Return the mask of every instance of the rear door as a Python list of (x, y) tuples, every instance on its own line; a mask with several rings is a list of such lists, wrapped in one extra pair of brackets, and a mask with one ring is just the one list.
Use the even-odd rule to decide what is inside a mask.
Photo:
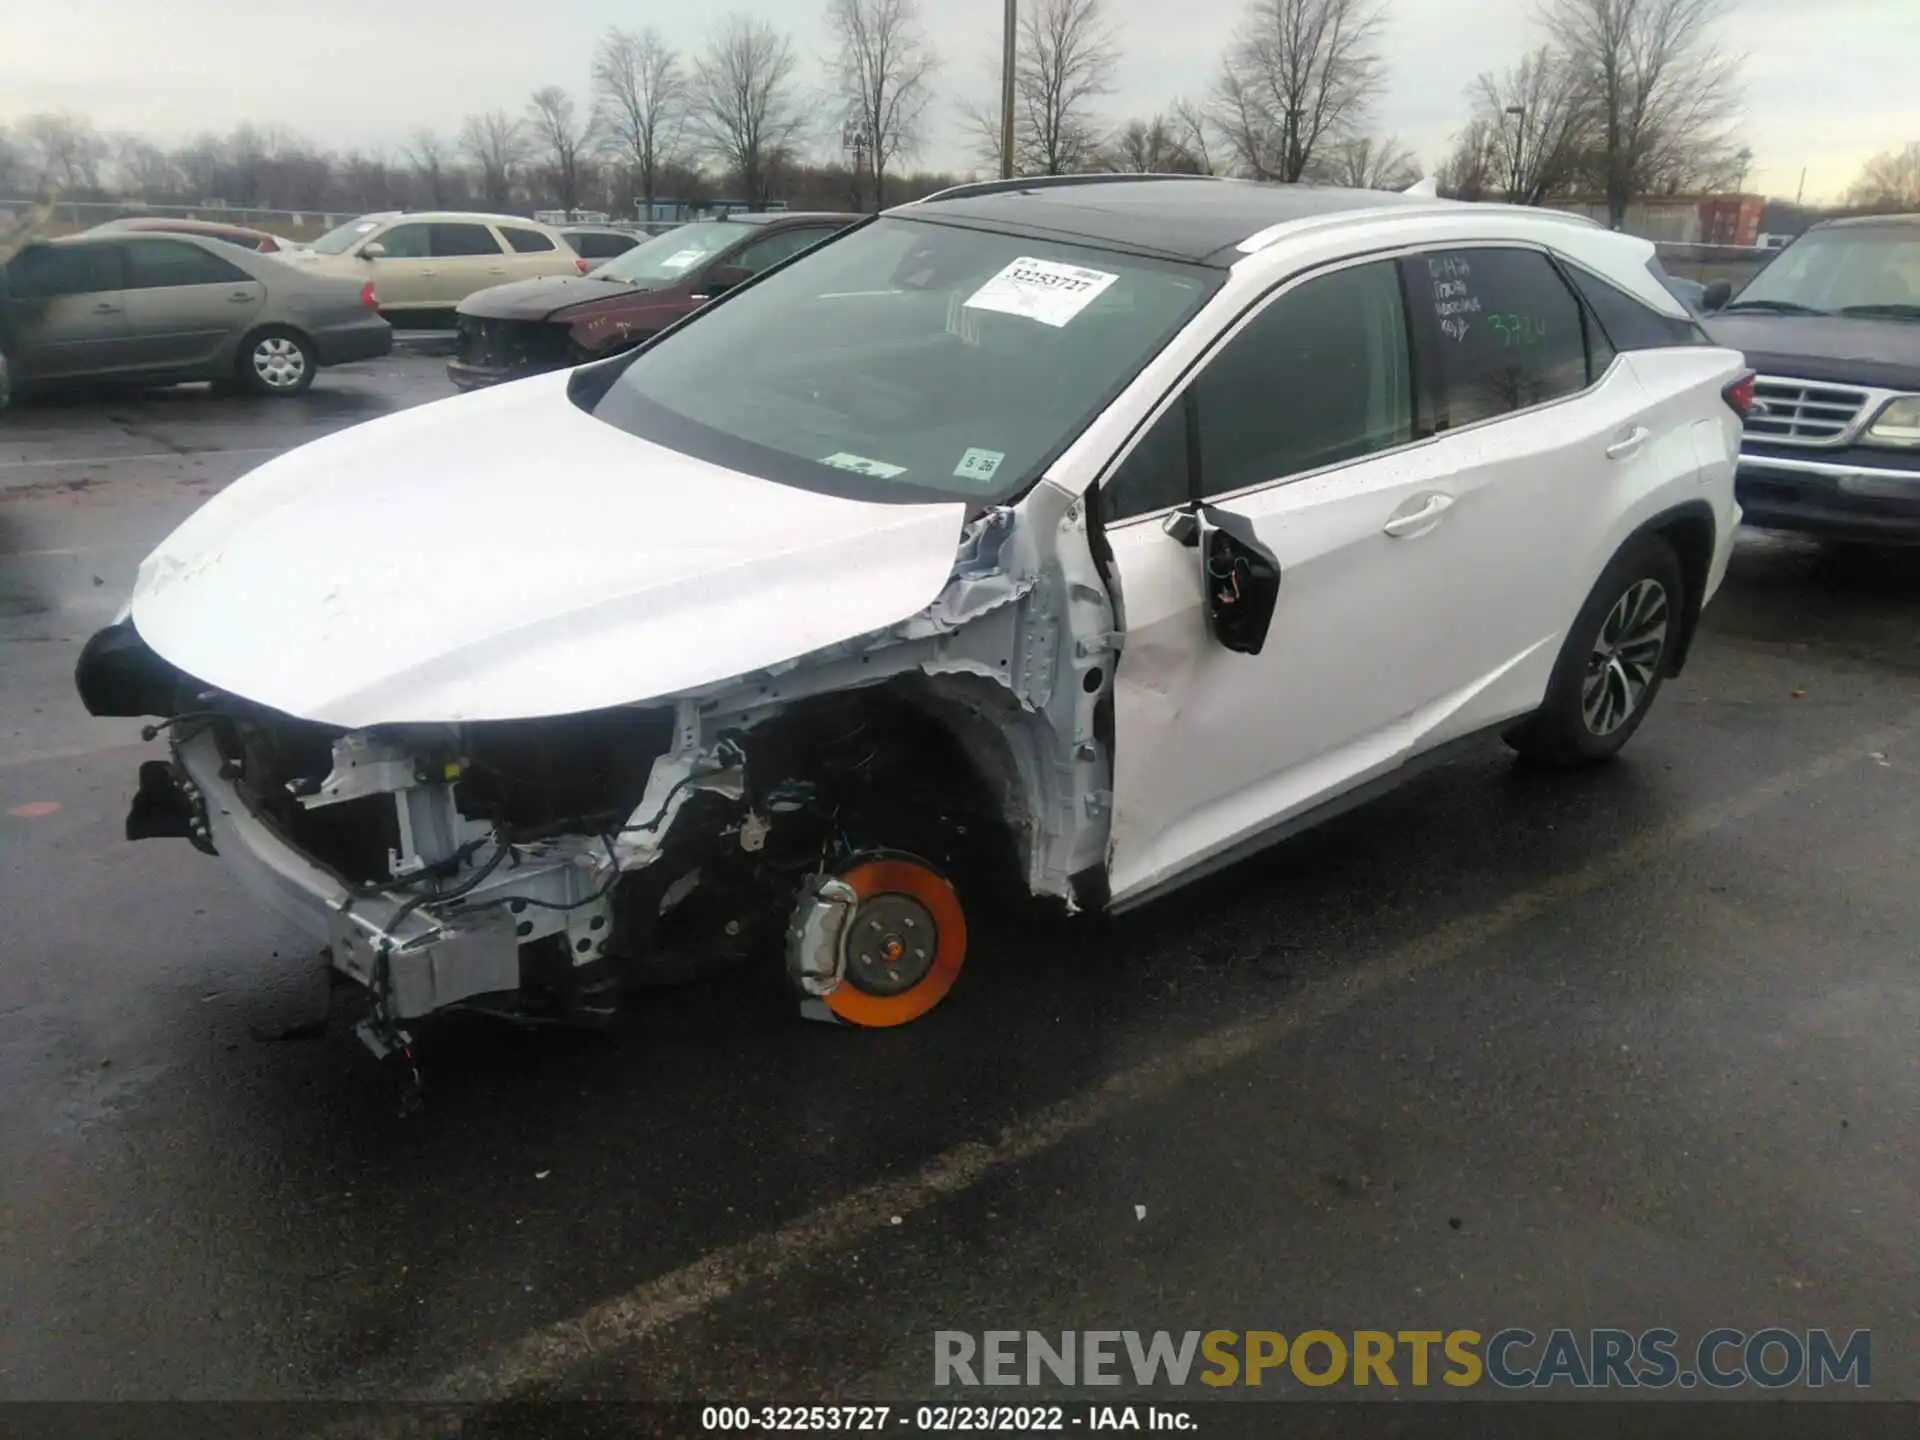
[[(435, 276), (431, 286), (431, 304), (453, 307), (476, 291), (516, 278), (501, 242), (489, 225), (477, 222), (461, 221), (457, 222), (431, 222), (430, 229)], [(551, 273), (550, 268), (532, 273)]]
[(16, 346), (10, 362), (14, 384), (114, 373), (128, 364), (123, 255), (119, 243), (33, 245), (19, 253), (8, 265), (8, 311)]
[(173, 237), (144, 236), (124, 241), (126, 257), (126, 306), (130, 364), (144, 370), (202, 370), (212, 366), (255, 321), (266, 303), (266, 287), (236, 265), (191, 241)]
[(1618, 359), (1560, 270), (1543, 251), (1517, 245), (1430, 249), (1403, 260), (1403, 273), (1440, 451), (1456, 479), (1451, 523), (1474, 533), (1477, 544), (1453, 593), (1473, 592), (1478, 628), (1463, 637), (1482, 687), (1433, 738), (1435, 742), (1533, 708), (1543, 695), (1565, 633), (1619, 537), (1609, 540), (1649, 467), (1664, 465), (1673, 445), (1691, 456), (1689, 436), (1663, 437), (1649, 421), (1649, 396), (1631, 366)]

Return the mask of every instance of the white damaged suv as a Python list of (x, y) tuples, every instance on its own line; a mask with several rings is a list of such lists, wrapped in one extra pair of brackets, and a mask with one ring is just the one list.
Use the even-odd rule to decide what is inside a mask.
[(870, 1027), (917, 1018), (955, 985), (984, 892), (1001, 883), (1087, 911), (1131, 908), (1344, 807), (1489, 732), (1557, 767), (1605, 761), (1635, 732), (1722, 577), (1739, 517), (1731, 485), (1750, 379), (1740, 354), (1714, 346), (1665, 287), (1650, 245), (1556, 213), (1385, 194), (1178, 178), (1077, 178), (966, 186), (890, 212), (750, 281), (632, 354), (379, 418), (273, 459), (211, 500), (144, 561), (126, 618), (89, 641), (76, 678), (93, 713), (160, 716), (171, 753), (142, 765), (128, 836), (180, 835), (223, 858), (371, 993), (370, 1042), (390, 1047), (414, 1020), (454, 1005), (595, 1022), (627, 986), (726, 962), (784, 968), (804, 1013)]

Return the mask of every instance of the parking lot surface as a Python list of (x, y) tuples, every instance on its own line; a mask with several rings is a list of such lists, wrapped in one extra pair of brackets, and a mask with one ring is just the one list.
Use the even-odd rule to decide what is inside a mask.
[[(337, 427), (448, 393), (437, 358), (400, 354), (325, 374), (303, 400), (259, 403), (198, 391), (20, 407), (0, 429), (0, 1398), (584, 1395), (838, 1401), (927, 1394), (936, 1330), (1672, 1327), (1871, 1329), (1875, 1396), (1920, 1399), (1920, 1152), (1920, 560), (1747, 535), (1692, 658), (1619, 764), (1575, 779), (1524, 771), (1495, 743), (1364, 809), (1117, 923), (996, 936), (939, 1013), (897, 1032), (840, 1032), (797, 1022), (776, 992), (722, 982), (657, 993), (617, 1032), (587, 1037), (451, 1022), (422, 1043), (425, 1108), (399, 1119), (394, 1081), (361, 1051), (313, 955), (184, 843), (126, 844), (120, 825), (144, 745), (137, 724), (86, 717), (70, 688), (78, 646), (119, 608), (143, 553), (206, 497), (272, 454)], [(336, 1022), (311, 1039), (262, 1039), (329, 1013)]]

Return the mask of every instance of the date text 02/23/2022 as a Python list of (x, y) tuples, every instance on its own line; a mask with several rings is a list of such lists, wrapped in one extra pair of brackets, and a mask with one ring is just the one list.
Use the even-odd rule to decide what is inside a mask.
[(1199, 1428), (1191, 1415), (1182, 1409), (1157, 1406), (1115, 1405), (1064, 1406), (1060, 1405), (1000, 1406), (940, 1404), (898, 1407), (878, 1405), (808, 1406), (704, 1406), (701, 1413), (702, 1429), (709, 1432), (792, 1433), (858, 1432), (883, 1433), (903, 1428), (915, 1433), (1064, 1433), (1069, 1430), (1183, 1432)]

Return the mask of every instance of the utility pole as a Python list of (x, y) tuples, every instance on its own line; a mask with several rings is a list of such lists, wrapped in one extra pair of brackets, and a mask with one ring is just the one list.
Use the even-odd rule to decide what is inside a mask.
[(1520, 203), (1520, 190), (1522, 175), (1522, 149), (1524, 141), (1524, 127), (1525, 107), (1520, 105), (1506, 107), (1505, 114), (1515, 117), (1515, 133), (1511, 161), (1511, 171), (1508, 189), (1508, 200), (1510, 204)]
[(1002, 179), (1012, 179), (1014, 172), (1013, 158), (1016, 54), (1017, 48), (1017, 0), (1005, 0), (1004, 21), (1001, 114), (1001, 154), (1000, 175)]

